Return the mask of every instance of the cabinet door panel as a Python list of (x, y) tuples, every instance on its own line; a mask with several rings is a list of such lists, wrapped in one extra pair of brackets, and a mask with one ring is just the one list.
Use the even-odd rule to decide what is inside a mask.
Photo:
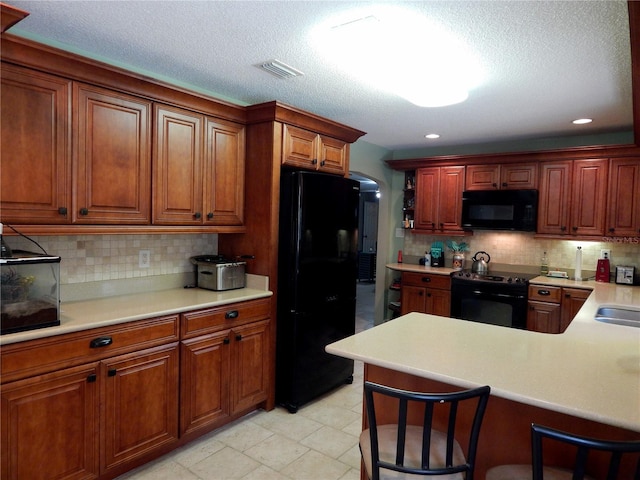
[(606, 191), (607, 186), (608, 162), (607, 158), (597, 160), (575, 160), (574, 165), (572, 196), (572, 218), (571, 233), (581, 235), (604, 235)]
[(500, 166), (496, 165), (471, 165), (466, 167), (466, 190), (494, 190), (499, 188), (500, 174)]
[(403, 284), (401, 295), (401, 313), (402, 315), (413, 312), (427, 313), (427, 306), (426, 287), (419, 287)]
[(270, 354), (268, 329), (269, 321), (259, 321), (243, 327), (234, 328), (231, 334), (232, 352), (231, 383), (231, 409), (233, 414), (250, 408), (267, 399), (267, 394), (269, 386), (269, 369), (267, 363)]
[(611, 159), (610, 166), (608, 201), (607, 234), (618, 236), (635, 236), (640, 234), (640, 158), (623, 159)]
[(147, 224), (150, 220), (150, 118), (151, 104), (141, 99), (87, 85), (74, 84), (74, 118), (77, 129), (74, 145), (75, 150), (74, 181), (75, 186), (72, 218), (74, 223)]
[(319, 168), (321, 171), (343, 175), (348, 171), (347, 158), (348, 160), (349, 145), (345, 142), (323, 136), (320, 136), (320, 149)]
[(2, 63), (1, 73), (2, 79), (1, 111), (1, 130), (0, 156), (1, 164), (0, 187), (2, 219), (5, 223), (58, 224), (70, 223), (70, 214), (61, 214), (59, 209), (71, 208), (71, 180), (70, 115), (71, 81)]
[(500, 188), (505, 189), (535, 189), (537, 186), (537, 174), (538, 170), (537, 165), (528, 165), (506, 164), (501, 166), (501, 183)]
[(287, 125), (283, 125), (283, 154), (282, 163), (289, 166), (294, 166), (309, 169), (317, 169), (318, 163), (318, 134), (302, 129)]
[(462, 193), (464, 189), (464, 181), (465, 167), (461, 166), (456, 166), (452, 167), (441, 167), (440, 179), (439, 212), (439, 228), (442, 230), (462, 230), (461, 224), (462, 204)]
[(439, 167), (421, 168), (416, 171), (415, 187), (416, 189), (415, 215), (415, 220), (414, 227), (417, 229), (430, 230), (435, 230), (438, 219), (438, 198), (440, 193), (439, 172)]
[(568, 227), (569, 223), (569, 218), (571, 178), (571, 162), (559, 162), (557, 163), (543, 163), (541, 166), (541, 178), (539, 200), (538, 225), (537, 233), (558, 234), (565, 234), (569, 233)]
[(244, 128), (240, 125), (207, 119), (207, 125), (204, 184), (204, 204), (206, 213), (204, 223), (210, 225), (243, 225), (244, 209), (245, 141)]
[(193, 340), (183, 341), (181, 348), (181, 391), (180, 428), (183, 435), (199, 428), (223, 422), (230, 415), (229, 400), (229, 369), (230, 365), (229, 330), (220, 333), (204, 336)]
[(529, 302), (529, 309), (527, 317), (527, 330), (545, 333), (560, 333), (560, 328), (561, 308), (559, 304), (555, 304), (539, 302)]
[(202, 192), (203, 173), (202, 164), (202, 141), (204, 117), (185, 110), (155, 105), (155, 123), (156, 133), (154, 155), (153, 154), (154, 181), (153, 224), (196, 225), (202, 224), (203, 207)]
[(561, 306), (561, 322), (560, 333), (564, 332), (585, 302), (591, 292), (590, 290), (567, 288), (562, 289), (563, 296)]
[(436, 315), (445, 316), (449, 317), (451, 314), (451, 295), (450, 291), (431, 289), (427, 289), (427, 312)]
[(81, 479), (97, 478), (99, 457), (97, 437), (99, 417), (98, 408), (98, 384), (96, 380), (96, 364), (91, 365), (67, 369), (55, 373), (3, 385), (1, 397), (1, 478), (9, 480), (47, 480), (52, 478)]
[(104, 380), (103, 409), (101, 413), (102, 473), (145, 454), (160, 446), (176, 442), (178, 438), (178, 368), (179, 352), (177, 343), (166, 345), (103, 361), (100, 366), (101, 376)]

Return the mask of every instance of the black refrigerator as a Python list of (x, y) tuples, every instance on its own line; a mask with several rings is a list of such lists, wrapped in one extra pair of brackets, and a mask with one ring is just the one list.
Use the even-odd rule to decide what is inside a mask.
[(281, 175), (279, 234), (279, 254), (276, 387), (276, 401), (294, 414), (301, 405), (340, 385), (353, 382), (353, 360), (327, 354), (324, 349), (326, 345), (355, 333), (355, 307), (356, 301), (359, 182), (341, 177), (314, 172), (284, 171)]

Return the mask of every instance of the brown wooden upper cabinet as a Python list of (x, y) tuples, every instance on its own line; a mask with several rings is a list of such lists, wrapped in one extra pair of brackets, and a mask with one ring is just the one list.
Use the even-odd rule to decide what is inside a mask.
[(283, 149), (282, 164), (284, 165), (342, 175), (346, 174), (348, 170), (348, 163), (349, 144), (339, 140), (296, 127), (284, 124), (283, 129)]
[(83, 84), (73, 83), (73, 111), (74, 139), (72, 222), (80, 224), (148, 224), (150, 220), (150, 180), (151, 171), (150, 152), (151, 102), (121, 93)]
[(150, 102), (121, 93), (70, 81), (28, 69), (2, 64), (2, 218), (5, 223), (29, 224), (148, 224), (150, 220)]
[(0, 209), (4, 223), (61, 224), (71, 223), (71, 162), (70, 121), (71, 113), (70, 102), (72, 81), (36, 71), (3, 63), (0, 70), (2, 91), (0, 117), (2, 127), (0, 151), (2, 170), (0, 189)]
[(444, 233), (461, 232), (462, 197), (465, 181), (465, 166), (444, 166), (442, 167), (429, 167), (417, 169), (415, 180), (416, 197), (414, 226), (416, 230), (428, 231), (434, 233)]
[(607, 235), (616, 236), (636, 236), (640, 234), (640, 158), (615, 158), (610, 160), (608, 199), (607, 228)]
[(533, 189), (537, 188), (537, 184), (538, 168), (537, 164), (495, 164), (493, 165), (468, 165), (466, 168), (466, 190), (486, 190), (509, 189)]
[(607, 181), (609, 163), (608, 159), (582, 159), (573, 161), (541, 162), (541, 168), (538, 222), (537, 233), (542, 234), (588, 236), (602, 236), (605, 232), (605, 221)]
[(153, 204), (153, 223), (168, 225), (242, 225), (244, 204), (244, 127), (230, 122), (215, 120), (185, 109), (155, 104), (155, 136), (153, 158), (154, 175), (153, 180), (154, 199)]

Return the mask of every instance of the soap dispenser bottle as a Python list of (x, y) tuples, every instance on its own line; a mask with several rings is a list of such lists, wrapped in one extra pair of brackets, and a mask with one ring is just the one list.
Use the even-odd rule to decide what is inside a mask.
[(541, 256), (541, 261), (540, 274), (545, 276), (548, 275), (549, 271), (547, 252), (545, 250), (542, 257)]

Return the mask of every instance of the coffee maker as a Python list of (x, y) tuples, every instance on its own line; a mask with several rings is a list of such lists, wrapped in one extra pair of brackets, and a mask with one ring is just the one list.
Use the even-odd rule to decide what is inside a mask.
[(606, 253), (605, 253), (603, 258), (598, 260), (597, 264), (596, 277), (596, 282), (603, 282), (608, 283), (610, 280), (610, 262)]

